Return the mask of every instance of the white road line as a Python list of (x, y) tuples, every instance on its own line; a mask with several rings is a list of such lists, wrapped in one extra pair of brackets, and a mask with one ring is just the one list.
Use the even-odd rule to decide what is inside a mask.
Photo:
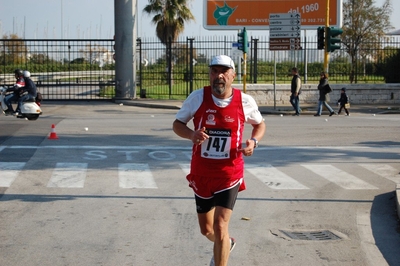
[(182, 152), (190, 161), (192, 158), (192, 151), (184, 151)]
[(157, 188), (156, 183), (150, 170), (148, 164), (132, 163), (120, 163), (118, 168), (119, 170), (119, 187), (124, 188)]
[(331, 165), (315, 164), (302, 164), (302, 166), (310, 170), (318, 175), (339, 186), (345, 189), (377, 189), (377, 187), (373, 186), (358, 178)]
[(300, 183), (294, 179), (270, 165), (264, 165), (246, 164), (245, 169), (264, 183), (269, 187), (273, 189), (309, 189), (308, 187)]
[(190, 164), (179, 164), (184, 173), (187, 175), (190, 173)]
[(67, 163), (59, 162), (53, 171), (52, 176), (47, 185), (47, 187), (68, 188), (83, 188), (84, 186), (88, 164), (86, 163)]
[(400, 183), (400, 175), (399, 173), (400, 171), (393, 167), (389, 165), (385, 164), (376, 164), (372, 163), (370, 164), (359, 164), (359, 165), (376, 174), (380, 176), (390, 180), (396, 183)]
[(0, 187), (10, 187), (17, 177), (20, 171), (22, 170), (26, 163), (22, 162), (0, 162)]

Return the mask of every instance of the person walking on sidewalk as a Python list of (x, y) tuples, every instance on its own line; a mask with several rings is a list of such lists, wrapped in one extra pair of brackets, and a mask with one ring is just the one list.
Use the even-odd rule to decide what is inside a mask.
[(323, 107), (324, 106), (327, 108), (330, 113), (329, 116), (331, 116), (336, 113), (334, 111), (327, 102), (328, 100), (329, 102), (329, 93), (332, 91), (329, 85), (328, 80), (328, 74), (325, 72), (321, 72), (320, 76), (320, 80), (318, 85), (319, 95), (318, 108), (317, 113), (313, 116), (321, 116)]
[(349, 99), (346, 93), (346, 88), (343, 87), (341, 90), (341, 96), (339, 100), (338, 101), (339, 107), (338, 114), (340, 114), (342, 110), (343, 109), (344, 109), (347, 116), (350, 116), (349, 111), (347, 107), (348, 104), (349, 106)]
[[(210, 265), (227, 266), (229, 254), (236, 244), (234, 238), (230, 237), (228, 227), (238, 193), (245, 189), (244, 177), (244, 161), (242, 155), (251, 156), (265, 132), (266, 127), (261, 114), (255, 101), (252, 97), (231, 86), (236, 76), (234, 62), (229, 56), (220, 55), (212, 58), (209, 68), (209, 75), (210, 85), (192, 92), (184, 102), (173, 123), (173, 131), (179, 136), (192, 142), (192, 155), (190, 171), (186, 178), (194, 192), (199, 224), (201, 233), (214, 243), (213, 254)], [(242, 147), (244, 123), (252, 125), (251, 135), (247, 139)], [(190, 128), (187, 124), (193, 118), (194, 128)]]
[(295, 115), (294, 113), (293, 116), (299, 116), (301, 111), (300, 106), (299, 99), (299, 95), (301, 92), (301, 79), (298, 73), (298, 69), (295, 67), (293, 67), (291, 71), (293, 77), (291, 83), (291, 91), (290, 102), (293, 107), (295, 111)]

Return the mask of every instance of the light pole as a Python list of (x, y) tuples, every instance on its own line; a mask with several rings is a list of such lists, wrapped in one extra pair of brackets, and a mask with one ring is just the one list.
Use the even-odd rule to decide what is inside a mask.
[(63, 39), (63, 0), (61, 0), (61, 39)]

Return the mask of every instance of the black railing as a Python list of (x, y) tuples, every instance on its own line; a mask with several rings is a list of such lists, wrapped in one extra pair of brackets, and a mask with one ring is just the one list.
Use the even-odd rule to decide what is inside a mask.
[(30, 70), (32, 78), (45, 99), (108, 99), (114, 96), (114, 89), (115, 69), (113, 57), (113, 40), (30, 40), (0, 40), (1, 47), (0, 62), (0, 84), (10, 85), (15, 81), (13, 73), (16, 68)]
[[(0, 40), (0, 84), (11, 85), (14, 81), (13, 71), (17, 68), (26, 69), (30, 71), (45, 99), (92, 99), (111, 99), (114, 95), (115, 63), (113, 58), (114, 50), (114, 40), (89, 40), (85, 39), (73, 40), (7, 40)], [(232, 56), (236, 64), (237, 77), (236, 82), (240, 83), (242, 79), (241, 67), (242, 61), (241, 53), (235, 46), (237, 36), (231, 36), (222, 36), (187, 38), (182, 38), (174, 42), (170, 41), (165, 45), (155, 38), (138, 38), (136, 45), (137, 59), (137, 71), (136, 76), (138, 97), (175, 98), (185, 98), (191, 91), (209, 84), (208, 64), (213, 55), (224, 54)], [(324, 50), (318, 50), (316, 36), (301, 39), (302, 50), (292, 51), (270, 51), (268, 36), (251, 37), (248, 58), (247, 84), (254, 83), (273, 83), (275, 76), (277, 84), (290, 83), (289, 71), (293, 66), (297, 66), (304, 81), (308, 83), (318, 83), (319, 74), (323, 69)], [(388, 37), (377, 43), (365, 45), (369, 50), (360, 50), (352, 59), (343, 48), (330, 54), (329, 72), (331, 83), (385, 83), (385, 65), (387, 59), (399, 52), (400, 40), (396, 37)]]

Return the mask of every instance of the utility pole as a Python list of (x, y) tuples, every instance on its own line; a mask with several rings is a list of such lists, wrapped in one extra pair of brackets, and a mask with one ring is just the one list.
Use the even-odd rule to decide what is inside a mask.
[(136, 98), (136, 52), (137, 26), (136, 28), (137, 18), (137, 0), (124, 1), (114, 0), (115, 39), (115, 99), (131, 99)]

